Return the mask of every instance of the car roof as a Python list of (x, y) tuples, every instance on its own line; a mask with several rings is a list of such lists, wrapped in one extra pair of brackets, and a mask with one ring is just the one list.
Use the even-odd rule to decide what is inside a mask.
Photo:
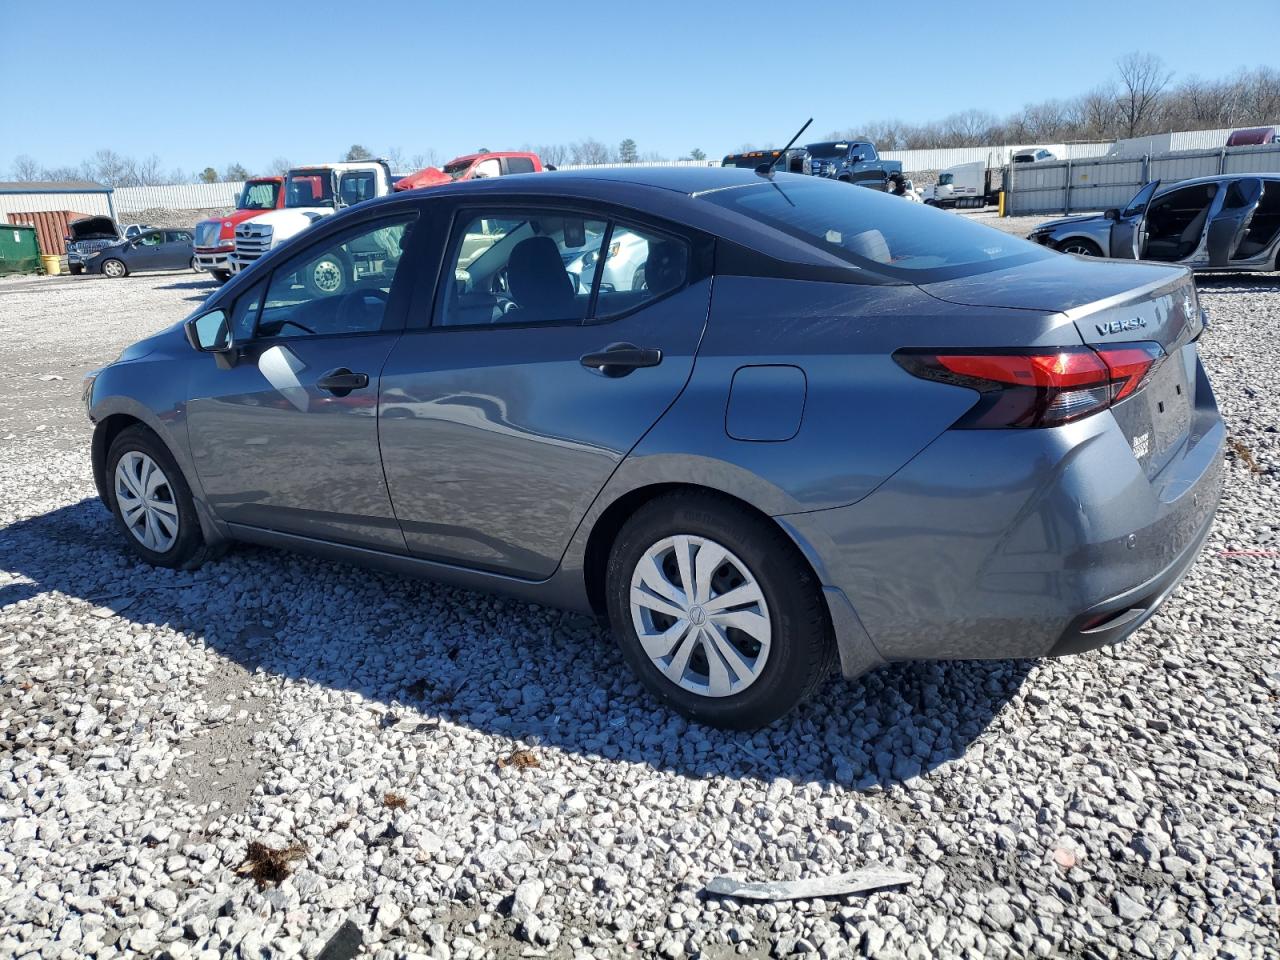
[(1280, 172), (1263, 172), (1250, 171), (1232, 173), (1218, 174), (1195, 178), (1164, 182), (1162, 182), (1156, 193), (1161, 194), (1174, 190), (1203, 184), (1222, 183), (1247, 178), (1280, 179)]
[(719, 166), (653, 167), (625, 165), (614, 167), (551, 171), (531, 177), (481, 179), (425, 188), (433, 193), (491, 190), (540, 194), (572, 193), (576, 188), (595, 195), (615, 184), (673, 192), (679, 194), (690, 195), (721, 187), (760, 182), (760, 177), (752, 170)]

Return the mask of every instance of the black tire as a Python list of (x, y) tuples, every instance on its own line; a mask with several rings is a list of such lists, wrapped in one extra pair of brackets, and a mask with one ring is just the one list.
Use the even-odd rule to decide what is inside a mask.
[(333, 254), (325, 254), (300, 270), (304, 285), (312, 297), (333, 297), (342, 295), (347, 292), (351, 284), (351, 273), (349, 265), (343, 257)]
[[(99, 271), (102, 275), (111, 278), (122, 278), (129, 275), (129, 271), (127, 265), (122, 261), (116, 258), (109, 258), (101, 264)], [(112, 269), (111, 265), (115, 265), (119, 272), (111, 273), (108, 272), (109, 268)]]
[(1084, 238), (1070, 238), (1059, 243), (1056, 248), (1061, 252), (1083, 256), (1102, 257), (1103, 253), (1100, 247), (1092, 241)]
[(197, 260), (194, 255), (189, 262), (189, 266), (192, 271), (197, 272), (202, 272)]
[(75, 276), (81, 275), (83, 272), (83, 266), (80, 264), (68, 264), (68, 270), (69, 274)]
[[(190, 570), (199, 566), (212, 554), (204, 540), (189, 487), (174, 458), (153, 431), (142, 425), (134, 425), (121, 431), (112, 442), (105, 463), (105, 484), (110, 508), (122, 536), (131, 550), (148, 563), (158, 566)], [(122, 515), (116, 492), (116, 468), (121, 458), (133, 451), (141, 452), (155, 462), (164, 475), (172, 501), (178, 512), (178, 534), (172, 545), (162, 552), (148, 548), (131, 532)]]
[(852, 184), (852, 177), (846, 175), (842, 175), (837, 178), (839, 182), (848, 184)]
[(220, 284), (224, 284), (229, 281), (232, 275), (230, 271), (224, 270), (212, 270), (211, 274), (216, 281)]
[[(680, 492), (658, 497), (637, 510), (620, 531), (612, 547), (606, 575), (607, 604), (610, 620), (623, 654), (644, 685), (653, 695), (689, 718), (722, 728), (750, 730), (772, 724), (814, 693), (834, 673), (836, 650), (819, 583), (793, 543), (775, 524), (716, 494)], [(684, 534), (708, 538), (730, 551), (745, 564), (759, 586), (768, 607), (771, 637), (768, 655), (756, 679), (738, 693), (717, 697), (690, 692), (667, 677), (644, 651), (632, 618), (630, 597), (633, 573), (646, 552), (665, 538)]]
[(631, 285), (631, 291), (634, 292), (644, 289), (645, 285), (645, 266), (641, 265), (634, 270)]

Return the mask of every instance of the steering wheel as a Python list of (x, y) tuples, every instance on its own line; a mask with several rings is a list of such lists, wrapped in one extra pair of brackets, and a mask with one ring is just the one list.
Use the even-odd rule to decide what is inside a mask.
[(342, 331), (372, 329), (368, 324), (369, 297), (380, 302), (377, 318), (379, 325), (389, 299), (388, 293), (378, 288), (351, 292), (343, 296), (338, 306), (336, 320), (338, 329)]

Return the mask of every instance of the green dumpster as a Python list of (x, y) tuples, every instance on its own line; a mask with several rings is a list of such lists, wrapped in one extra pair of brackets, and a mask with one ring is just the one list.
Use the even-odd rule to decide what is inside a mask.
[(36, 228), (30, 225), (0, 223), (0, 275), (15, 273), (31, 273), (38, 272), (40, 268), (40, 260)]

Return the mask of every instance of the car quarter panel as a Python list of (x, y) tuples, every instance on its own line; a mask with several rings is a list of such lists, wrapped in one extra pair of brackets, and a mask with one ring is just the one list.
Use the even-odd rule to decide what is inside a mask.
[[(1080, 344), (1076, 328), (1061, 315), (944, 304), (909, 285), (866, 285), (733, 276), (716, 277), (711, 316), (690, 383), (674, 406), (637, 446), (614, 481), (621, 485), (643, 482), (691, 482), (720, 487), (772, 515), (850, 504), (866, 496), (970, 408), (978, 394), (911, 377), (890, 356), (898, 348), (957, 344), (1003, 346)], [(777, 440), (736, 439), (726, 424), (732, 385), (739, 370), (765, 364), (795, 367), (806, 385), (799, 425), (785, 434), (750, 433), (750, 425), (736, 418), (732, 428), (737, 436), (779, 436)], [(760, 431), (772, 429), (761, 419)]]

